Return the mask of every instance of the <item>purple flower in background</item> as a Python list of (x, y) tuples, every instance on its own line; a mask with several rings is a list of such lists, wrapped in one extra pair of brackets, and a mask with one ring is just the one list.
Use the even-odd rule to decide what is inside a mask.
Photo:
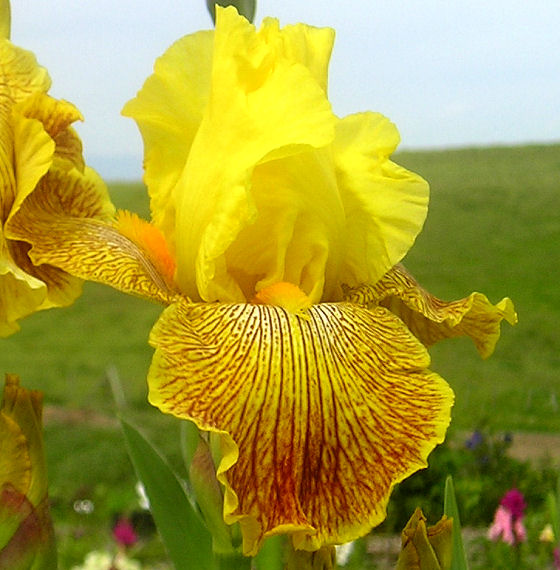
[(513, 488), (504, 495), (496, 512), (493, 523), (488, 532), (488, 538), (494, 541), (501, 540), (511, 545), (525, 541), (527, 537), (523, 521), (524, 512), (526, 505), (523, 495), (519, 490)]
[(476, 449), (477, 447), (483, 443), (484, 437), (481, 431), (477, 429), (477, 430), (473, 431), (473, 432), (470, 438), (466, 440), (465, 445), (467, 449)]

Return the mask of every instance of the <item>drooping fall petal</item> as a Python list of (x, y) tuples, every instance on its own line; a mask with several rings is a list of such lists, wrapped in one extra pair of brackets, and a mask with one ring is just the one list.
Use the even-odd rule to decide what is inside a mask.
[(491, 355), (500, 335), (500, 324), (503, 319), (513, 325), (518, 321), (511, 299), (505, 298), (495, 305), (491, 304), (485, 295), (476, 292), (461, 300), (446, 302), (433, 296), (420, 286), (410, 274), (401, 266), (395, 266), (374, 286), (364, 286), (347, 292), (346, 300), (366, 306), (379, 305), (387, 307), (403, 321), (411, 331), (416, 336), (428, 347), (441, 339), (462, 336), (470, 336), (483, 359)]
[(345, 303), (314, 305), (301, 317), (276, 306), (243, 304), (200, 304), (180, 300), (166, 309), (152, 332), (151, 341), (156, 350), (149, 375), (150, 401), (165, 412), (195, 421), (200, 428), (221, 434), (224, 453), (217, 474), (226, 487), (224, 514), (227, 523), (239, 520), (244, 534), (244, 552), (254, 555), (264, 535), (289, 532), (296, 548), (314, 550), (325, 544), (352, 540), (383, 520), (391, 486), (425, 465), (427, 455), (436, 444), (442, 441), (448, 424), (453, 397), (445, 381), (427, 369), (430, 356), (399, 320), (383, 308), (366, 309)]
[(26, 200), (8, 224), (9, 236), (32, 244), (28, 254), (37, 267), (36, 271), (40, 272), (42, 267), (59, 267), (63, 276), (70, 274), (77, 277), (107, 284), (119, 290), (159, 302), (167, 304), (174, 295), (173, 286), (174, 263), (166, 247), (165, 241), (158, 229), (134, 216), (123, 214), (113, 223), (113, 206), (104, 199), (106, 188), (94, 171), (86, 168), (83, 174), (74, 169), (69, 172), (54, 169), (44, 176), (37, 188)]

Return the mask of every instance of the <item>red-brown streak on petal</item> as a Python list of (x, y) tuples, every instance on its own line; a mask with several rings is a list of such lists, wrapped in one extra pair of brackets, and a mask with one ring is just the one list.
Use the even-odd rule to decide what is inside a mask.
[(170, 290), (167, 284), (138, 246), (118, 233), (111, 225), (97, 220), (73, 218), (60, 219), (36, 216), (35, 218), (25, 217), (18, 218), (11, 227), (20, 237), (33, 243), (29, 256), (36, 265), (48, 264), (59, 268), (76, 277), (109, 285), (123, 292), (135, 295), (168, 305), (177, 293)]
[(108, 198), (103, 182), (88, 168), (83, 174), (74, 169), (57, 168), (46, 173), (38, 186), (25, 200), (6, 225), (6, 234), (10, 239), (25, 241), (32, 245), (28, 255), (35, 265), (45, 264), (57, 267), (78, 278), (96, 281), (110, 285), (124, 292), (133, 294), (169, 305), (176, 293), (159, 273), (150, 259), (135, 243), (120, 234), (112, 223), (113, 208)]
[(326, 543), (353, 540), (383, 520), (391, 486), (426, 464), (427, 454), (443, 439), (450, 416), (453, 394), (443, 379), (426, 369), (430, 360), (424, 347), (411, 335), (402, 322), (383, 307), (368, 309), (347, 303), (315, 305), (308, 310), (308, 318), (300, 318), (277, 306), (190, 303), (180, 298), (165, 311), (153, 330), (150, 341), (156, 350), (149, 377), (150, 401), (166, 412), (195, 421), (203, 429), (229, 433), (239, 448), (239, 459), (225, 474), (224, 481), (235, 493), (238, 504), (226, 506), (226, 521), (241, 521), (246, 553), (254, 553), (263, 537), (278, 532), (291, 531), (296, 548), (315, 549)]
[(43, 93), (36, 93), (31, 96), (18, 103), (14, 109), (26, 117), (36, 119), (40, 121), (51, 138), (54, 138), (69, 127), (74, 121), (83, 120), (83, 116), (75, 106), (68, 102), (63, 100), (58, 100), (50, 96)]
[[(35, 506), (21, 493), (8, 483), (4, 485), (0, 491), (0, 507), (6, 508), (20, 523), (17, 529), (8, 542), (0, 552), (0, 568), (29, 568), (28, 564), (32, 564), (33, 553), (37, 554), (42, 549), (49, 548), (49, 542), (54, 541), (54, 532), (51, 521), (48, 497), (46, 496)], [(26, 566), (21, 566), (22, 561)]]
[(67, 161), (73, 166), (81, 172), (83, 172), (85, 167), (85, 162), (82, 153), (82, 143), (79, 137), (73, 128), (68, 128), (58, 134), (54, 137), (55, 145), (55, 156), (59, 158)]
[(428, 347), (445, 338), (468, 336), (472, 339), (481, 356), (485, 358), (491, 355), (500, 336), (500, 324), (503, 319), (513, 326), (517, 321), (517, 316), (510, 298), (505, 298), (495, 305), (489, 302), (486, 296), (476, 292), (463, 299), (447, 302), (438, 299), (422, 288), (402, 266), (396, 265), (374, 286), (364, 286), (346, 291), (345, 300), (364, 306), (383, 305), (403, 320), (413, 334)]
[(32, 263), (29, 257), (30, 244), (22, 241), (9, 240), (7, 245), (11, 256), (17, 266), (28, 274), (40, 280), (47, 285), (49, 292), (49, 297), (54, 289), (61, 291), (74, 291), (68, 294), (68, 304), (74, 301), (81, 291), (80, 280), (59, 268), (49, 265), (44, 264), (37, 266)]

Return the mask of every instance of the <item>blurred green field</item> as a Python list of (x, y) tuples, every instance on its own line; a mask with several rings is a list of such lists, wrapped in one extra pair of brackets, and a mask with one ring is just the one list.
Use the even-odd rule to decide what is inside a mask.
[(516, 327), (503, 326), (503, 333), (495, 354), (486, 361), (480, 361), (470, 343), (461, 339), (442, 343), (432, 349), (433, 367), (447, 379), (456, 391), (455, 425), (469, 429), (482, 422), (495, 429), (560, 432), (560, 339), (558, 321), (560, 314), (560, 255), (560, 145), (478, 149), (404, 154), (399, 157), (403, 164), (419, 172), (430, 181), (432, 191), (431, 204), (425, 228), (405, 261), (406, 265), (431, 292), (448, 299), (463, 296), (474, 290), (484, 292), (494, 303), (506, 295), (513, 298), (520, 320)]
[[(432, 348), (433, 368), (446, 378), (455, 390), (454, 427), (466, 431), (485, 424), (490, 430), (560, 432), (560, 342), (558, 333), (560, 316), (560, 255), (560, 145), (399, 153), (395, 160), (425, 176), (432, 188), (430, 211), (425, 228), (404, 264), (428, 290), (446, 300), (461, 297), (475, 290), (483, 292), (495, 303), (505, 295), (514, 299), (520, 322), (514, 329), (506, 324), (496, 354), (482, 362), (470, 342), (460, 338)], [(55, 516), (75, 530), (77, 524), (83, 526), (82, 540), (89, 533), (84, 517), (70, 508), (74, 501), (87, 498), (95, 501), (100, 524), (107, 524), (107, 514), (129, 509), (134, 502), (133, 476), (115, 420), (115, 404), (107, 378), (107, 369), (114, 366), (120, 378), (129, 415), (179, 466), (178, 423), (151, 408), (146, 402), (146, 372), (152, 355), (146, 337), (162, 308), (88, 282), (80, 299), (70, 308), (35, 314), (22, 322), (22, 331), (0, 342), (0, 369), (19, 374), (25, 386), (43, 390), (47, 406), (46, 439)], [(147, 199), (142, 184), (113, 184), (110, 191), (116, 205), (148, 215)], [(61, 544), (68, 550), (66, 559), (72, 561), (71, 542)]]

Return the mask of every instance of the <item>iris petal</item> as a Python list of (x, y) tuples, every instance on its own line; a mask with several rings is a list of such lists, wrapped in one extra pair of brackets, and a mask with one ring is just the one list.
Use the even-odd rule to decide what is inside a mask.
[[(48, 265), (34, 266), (29, 256), (30, 242), (15, 236), (16, 221), (21, 222), (26, 209), (22, 206), (41, 185), (43, 193), (46, 185), (74, 168), (83, 174), (84, 170), (81, 142), (71, 126), (73, 122), (82, 118), (78, 110), (68, 102), (55, 100), (47, 94), (51, 81), (45, 69), (39, 66), (33, 54), (15, 46), (7, 39), (0, 39), (0, 305), (0, 336), (6, 336), (18, 330), (18, 320), (35, 311), (55, 306), (62, 306), (73, 302), (80, 292), (82, 282), (55, 267)], [(51, 232), (51, 227), (42, 227), (43, 236), (37, 235), (36, 229), (29, 233), (39, 240)], [(64, 187), (74, 182), (64, 181)]]
[(347, 241), (346, 255), (339, 279), (351, 287), (364, 283), (376, 283), (389, 269), (403, 258), (414, 242), (423, 225), (427, 212), (429, 192), (428, 184), (419, 176), (392, 162), (388, 157), (396, 148), (400, 139), (397, 129), (388, 119), (377, 113), (361, 113), (346, 117), (337, 124), (336, 137), (333, 147), (334, 160), (342, 199), (347, 217), (346, 237)]
[(252, 175), (251, 191), (258, 214), (253, 223), (242, 229), (226, 253), (227, 271), (234, 276), (246, 299), (250, 299), (255, 292), (274, 283), (287, 281), (297, 285), (316, 303), (325, 295), (328, 299), (332, 294), (341, 256), (340, 237), (345, 225), (345, 218), (334, 175), (329, 152), (310, 151), (293, 156), (267, 162), (256, 167)]
[(123, 115), (132, 117), (137, 123), (143, 138), (145, 152), (144, 163), (145, 171), (144, 180), (150, 193), (152, 218), (156, 226), (162, 230), (173, 248), (175, 225), (175, 206), (172, 191), (182, 171), (210, 95), (211, 65), (213, 50), (213, 31), (204, 31), (182, 38), (173, 44), (155, 63), (153, 75), (148, 78), (137, 96), (126, 104), (122, 111)]
[[(154, 221), (164, 233), (177, 259), (177, 279), (183, 293), (195, 299), (233, 301), (245, 301), (246, 293), (229, 272), (226, 256), (228, 249), (242, 230), (254, 223), (259, 214), (251, 188), (251, 177), (257, 165), (328, 145), (333, 140), (335, 119), (325, 95), (326, 65), (332, 44), (332, 31), (306, 32), (303, 26), (280, 31), (277, 20), (266, 20), (259, 31), (230, 8), (218, 10), (216, 31), (187, 37), (176, 44), (158, 61), (155, 72), (135, 99), (123, 111), (137, 119), (146, 143), (146, 178), (151, 196)], [(252, 270), (253, 282), (267, 275), (256, 276), (259, 267)]]
[(314, 305), (303, 319), (275, 306), (243, 304), (211, 304), (189, 303), (181, 299), (166, 309), (152, 332), (151, 341), (156, 350), (149, 376), (150, 401), (164, 411), (196, 422), (200, 428), (221, 434), (225, 452), (217, 474), (226, 487), (224, 515), (227, 522), (239, 521), (243, 531), (245, 552), (254, 555), (264, 535), (291, 532), (295, 548), (314, 550), (326, 543), (345, 542), (358, 537), (383, 520), (390, 490), (394, 484), (426, 465), (427, 454), (444, 438), (453, 398), (451, 390), (439, 376), (427, 370), (430, 356), (399, 319), (380, 306), (370, 310), (346, 303)]
[[(9, 234), (12, 238), (29, 242), (32, 246), (28, 255), (41, 271), (41, 263), (61, 269), (60, 279), (72, 276), (108, 284), (122, 291), (167, 304), (174, 295), (168, 276), (159, 264), (159, 258), (152, 258), (150, 249), (122, 232), (112, 221), (113, 207), (108, 198), (106, 187), (94, 171), (86, 168), (83, 174), (75, 170), (54, 169), (44, 176), (36, 190), (30, 195), (12, 219), (8, 227)], [(62, 291), (68, 290), (66, 282)]]
[(362, 287), (348, 292), (346, 298), (350, 301), (366, 306), (379, 305), (385, 306), (402, 319), (414, 335), (416, 335), (427, 347), (445, 338), (468, 336), (472, 339), (481, 356), (485, 359), (491, 355), (500, 336), (500, 324), (503, 319), (513, 325), (518, 321), (512, 301), (506, 297), (494, 306), (485, 295), (475, 292), (463, 299), (450, 302), (443, 301), (433, 296), (420, 286), (412, 276), (401, 266), (395, 266), (373, 287)]
[(38, 120), (48, 135), (55, 142), (55, 156), (68, 160), (78, 170), (83, 171), (85, 165), (82, 153), (82, 145), (78, 136), (71, 126), (75, 121), (83, 120), (83, 116), (77, 108), (69, 102), (55, 99), (40, 92), (22, 101), (16, 108), (18, 114), (30, 119)]

